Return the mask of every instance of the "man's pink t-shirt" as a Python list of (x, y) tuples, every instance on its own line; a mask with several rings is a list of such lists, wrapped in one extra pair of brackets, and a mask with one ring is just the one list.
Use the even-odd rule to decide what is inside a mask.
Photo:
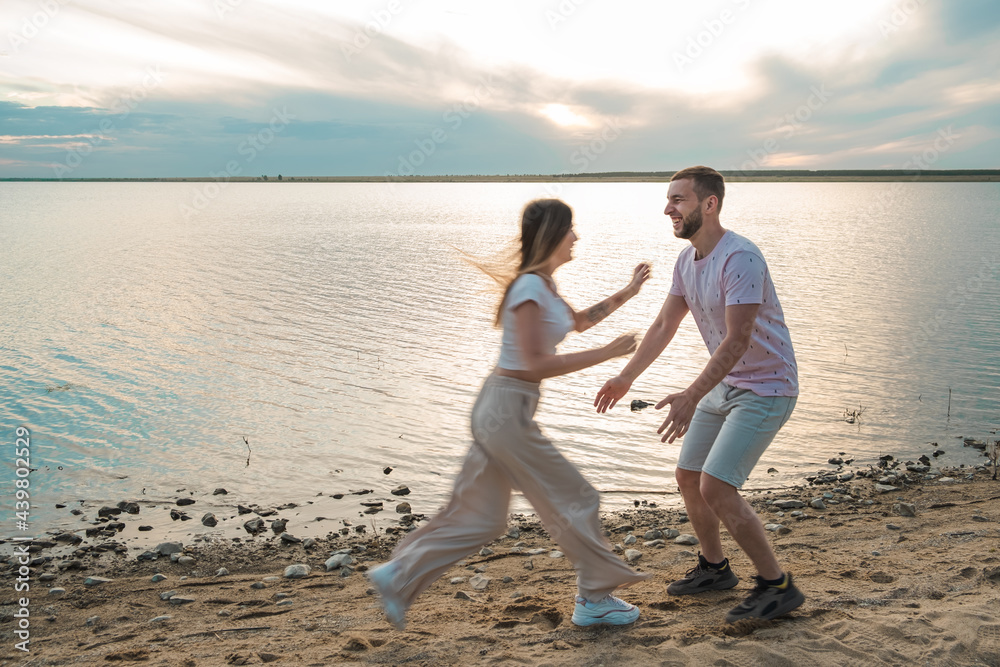
[(669, 293), (683, 297), (693, 315), (710, 353), (714, 354), (726, 335), (725, 308), (730, 305), (760, 304), (749, 349), (723, 381), (732, 386), (749, 390), (760, 396), (798, 396), (797, 368), (790, 335), (763, 255), (753, 242), (731, 231), (727, 230), (711, 253), (701, 260), (694, 260), (695, 248), (690, 246), (681, 252), (674, 266), (673, 281)]

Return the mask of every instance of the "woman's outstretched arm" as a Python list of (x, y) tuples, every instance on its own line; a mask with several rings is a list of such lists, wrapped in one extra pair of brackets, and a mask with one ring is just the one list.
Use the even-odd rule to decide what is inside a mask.
[(651, 266), (646, 263), (641, 263), (634, 268), (633, 277), (628, 286), (606, 299), (586, 309), (574, 313), (575, 331), (582, 332), (588, 329), (604, 319), (639, 292), (643, 283), (651, 277)]
[(526, 301), (514, 309), (514, 313), (519, 347), (527, 369), (516, 373), (516, 377), (536, 382), (546, 378), (568, 374), (632, 352), (637, 348), (636, 334), (627, 334), (619, 337), (607, 345), (580, 352), (564, 354), (548, 354), (543, 351), (543, 326), (540, 307), (533, 301)]

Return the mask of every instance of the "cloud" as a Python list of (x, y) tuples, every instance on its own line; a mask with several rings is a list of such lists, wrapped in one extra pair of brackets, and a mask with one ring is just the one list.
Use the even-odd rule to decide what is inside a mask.
[[(51, 29), (66, 32), (77, 17), (102, 34), (118, 36), (93, 53), (80, 51), (80, 66), (97, 70), (113, 61), (115, 86), (94, 79), (72, 84), (42, 55), (40, 48), (64, 49), (41, 34), (0, 70), (0, 120), (4, 155), (0, 175), (46, 177), (86, 141), (90, 148), (71, 176), (203, 176), (239, 157), (238, 146), (265, 128), (277, 108), (294, 115), (251, 166), (255, 173), (354, 175), (490, 173), (571, 173), (577, 171), (659, 171), (702, 162), (726, 169), (743, 167), (862, 168), (899, 167), (948, 128), (957, 138), (935, 164), (936, 168), (997, 167), (999, 120), (995, 112), (1000, 95), (995, 73), (1000, 63), (1000, 17), (989, 2), (923, 3), (882, 36), (875, 21), (866, 27), (869, 41), (826, 46), (820, 58), (767, 52), (741, 64), (751, 84), (728, 92), (700, 92), (688, 85), (652, 87), (615, 77), (576, 79), (504, 60), (494, 65), (442, 38), (413, 43), (384, 32), (362, 39), (364, 24), (324, 15), (321, 10), (293, 12), (263, 3), (243, 3), (223, 18), (192, 1), (154, 12), (123, 9), (97, 0), (81, 0), (66, 8)], [(150, 67), (162, 67), (163, 83), (142, 89)], [(544, 116), (544, 109), (568, 109), (576, 123)], [(139, 55), (126, 53), (132, 43), (149, 43)], [(573, 159), (589, 149), (594, 159)], [(608, 140), (610, 125), (622, 128)]]

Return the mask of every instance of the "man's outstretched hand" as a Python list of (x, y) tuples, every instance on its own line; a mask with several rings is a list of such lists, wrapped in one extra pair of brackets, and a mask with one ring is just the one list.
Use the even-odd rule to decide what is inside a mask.
[(631, 386), (631, 382), (620, 376), (616, 376), (606, 382), (595, 398), (594, 405), (597, 409), (597, 413), (606, 413), (607, 410), (614, 407), (617, 402), (626, 395)]
[(682, 437), (688, 430), (697, 407), (698, 401), (692, 399), (686, 391), (669, 395), (655, 405), (655, 409), (659, 410), (670, 404), (670, 410), (666, 419), (656, 432), (663, 435), (661, 442), (673, 443), (676, 438)]

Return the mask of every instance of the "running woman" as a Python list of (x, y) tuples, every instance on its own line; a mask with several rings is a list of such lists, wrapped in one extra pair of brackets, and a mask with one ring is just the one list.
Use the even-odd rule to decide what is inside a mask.
[(487, 271), (507, 287), (494, 322), (504, 330), (498, 365), (485, 381), (471, 413), (473, 442), (456, 479), (450, 501), (431, 521), (405, 538), (395, 549), (391, 560), (369, 572), (389, 622), (401, 630), (405, 625), (405, 615), (417, 596), (459, 560), (506, 532), (511, 491), (517, 489), (531, 503), (545, 528), (577, 570), (577, 592), (572, 622), (582, 626), (598, 624), (625, 625), (637, 621), (639, 608), (612, 595), (616, 589), (636, 583), (650, 576), (635, 572), (613, 553), (599, 522), (599, 494), (543, 434), (533, 418), (539, 401), (541, 380), (570, 373), (634, 352), (637, 338), (629, 333), (602, 347), (569, 354), (558, 354), (556, 347), (570, 331), (582, 332), (597, 324), (638, 293), (651, 271), (645, 262), (635, 267), (632, 279), (624, 289), (588, 309), (576, 313), (560, 296), (552, 276), (558, 267), (572, 260), (572, 248), (577, 238), (572, 225), (572, 209), (560, 200), (548, 199), (531, 202), (523, 210), (517, 268), (511, 281)]

